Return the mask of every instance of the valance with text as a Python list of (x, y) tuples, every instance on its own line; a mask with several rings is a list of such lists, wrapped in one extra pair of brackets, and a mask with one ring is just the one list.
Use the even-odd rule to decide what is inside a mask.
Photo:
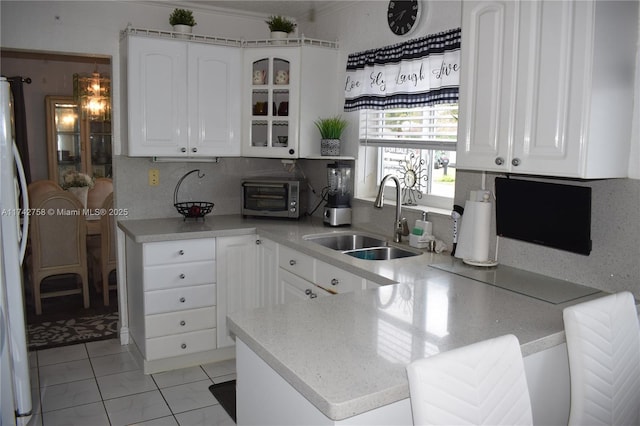
[(348, 57), (346, 73), (344, 110), (408, 108), (446, 103), (458, 103), (458, 97), (460, 62), (460, 50), (461, 28), (449, 30), (389, 46), (351, 54)]

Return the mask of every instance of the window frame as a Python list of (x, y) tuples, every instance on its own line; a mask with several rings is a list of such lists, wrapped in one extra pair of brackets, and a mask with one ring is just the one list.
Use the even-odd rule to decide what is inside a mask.
[[(359, 123), (359, 130), (360, 144), (364, 146), (377, 147), (377, 164), (376, 171), (378, 183), (382, 180), (384, 173), (384, 148), (417, 149), (420, 153), (421, 158), (427, 158), (426, 166), (427, 178), (425, 192), (421, 192), (421, 196), (412, 197), (415, 202), (414, 206), (423, 206), (446, 209), (452, 209), (454, 195), (447, 197), (440, 195), (434, 195), (432, 192), (434, 164), (436, 157), (437, 151), (456, 152), (457, 140), (457, 115), (459, 104), (441, 104), (432, 106), (391, 110), (360, 110)], [(371, 132), (370, 120), (380, 120), (379, 116), (385, 116), (398, 113), (403, 114), (408, 113), (407, 117), (424, 121), (417, 126), (413, 126), (409, 129), (428, 130), (421, 132), (402, 131), (394, 133), (399, 137), (387, 137), (387, 133), (375, 132)], [(384, 130), (393, 126), (397, 127), (398, 117), (390, 117), (386, 122), (376, 123), (374, 128)], [(395, 197), (395, 186), (388, 181), (384, 196)], [(455, 120), (455, 124), (439, 125), (438, 119), (445, 120)], [(452, 117), (448, 118), (438, 114), (449, 112)], [(433, 131), (438, 128), (450, 129), (450, 131)], [(421, 115), (410, 115), (418, 111)], [(402, 180), (403, 175), (397, 177)]]

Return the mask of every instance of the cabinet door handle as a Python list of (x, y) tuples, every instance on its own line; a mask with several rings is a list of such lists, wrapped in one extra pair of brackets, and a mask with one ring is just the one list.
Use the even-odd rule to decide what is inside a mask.
[(182, 297), (178, 300), (182, 303), (184, 303), (186, 301), (185, 297)]
[(305, 295), (311, 295), (312, 293), (313, 292), (309, 289), (306, 289), (305, 291)]
[(296, 262), (294, 259), (291, 259), (289, 262), (290, 265), (293, 266), (297, 263)]
[(182, 153), (185, 153), (187, 151), (185, 147), (182, 147), (181, 150)]
[(181, 343), (181, 348), (184, 349), (188, 348), (187, 347), (187, 346), (184, 342), (182, 345)]
[(193, 147), (192, 150), (193, 153), (196, 153), (197, 152), (197, 148), (195, 147)]
[(315, 293), (311, 293), (310, 298), (312, 299), (317, 298), (317, 294)]
[(180, 280), (181, 279), (185, 279), (185, 274), (183, 273), (179, 275)]
[(335, 285), (334, 286), (339, 284), (339, 280), (337, 278), (333, 278), (331, 281), (331, 285)]
[(501, 157), (497, 157), (495, 160), (495, 164), (498, 165), (503, 165), (504, 163), (504, 159)]
[(180, 255), (184, 255), (184, 250), (179, 250), (178, 254)]
[(512, 159), (512, 165), (517, 167), (518, 166), (520, 165), (521, 161), (519, 158), (516, 158)]
[(181, 321), (180, 322), (180, 326), (185, 326), (186, 324), (187, 323), (183, 320)]
[(256, 241), (256, 245), (260, 245), (262, 243), (261, 240), (257, 239)]

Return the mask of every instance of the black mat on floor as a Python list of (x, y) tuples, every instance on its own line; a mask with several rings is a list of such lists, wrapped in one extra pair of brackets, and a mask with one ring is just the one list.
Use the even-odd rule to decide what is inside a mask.
[(215, 397), (232, 419), (236, 422), (236, 380), (211, 385), (209, 389)]

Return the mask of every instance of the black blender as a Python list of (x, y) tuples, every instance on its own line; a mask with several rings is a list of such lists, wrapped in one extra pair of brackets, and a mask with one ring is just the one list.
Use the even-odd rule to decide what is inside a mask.
[(328, 195), (327, 202), (324, 209), (324, 223), (329, 226), (337, 226), (350, 225), (352, 216), (351, 202), (351, 168), (348, 163), (336, 161), (337, 162), (327, 165)]

